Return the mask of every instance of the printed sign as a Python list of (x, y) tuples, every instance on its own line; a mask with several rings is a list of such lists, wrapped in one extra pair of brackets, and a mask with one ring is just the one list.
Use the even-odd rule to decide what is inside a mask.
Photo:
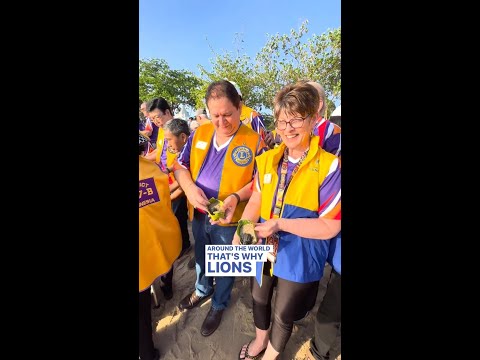
[(256, 276), (256, 267), (263, 262), (267, 261), (267, 254), (273, 250), (273, 246), (269, 245), (205, 245), (206, 276)]
[(155, 183), (153, 178), (148, 178), (139, 181), (139, 208), (155, 203), (160, 201), (158, 193), (156, 188)]

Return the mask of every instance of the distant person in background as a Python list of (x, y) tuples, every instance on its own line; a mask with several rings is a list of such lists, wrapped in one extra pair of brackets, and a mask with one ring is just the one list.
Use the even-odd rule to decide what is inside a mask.
[[(329, 251), (327, 261), (332, 267), (325, 294), (317, 312), (315, 320), (314, 336), (310, 341), (306, 360), (335, 360), (341, 353), (341, 231), (335, 237), (330, 240)], [(320, 136), (319, 146), (323, 147), (327, 151), (338, 156), (341, 161), (341, 131), (340, 124), (336, 124), (330, 120), (340, 118), (340, 106), (333, 111), (329, 120), (323, 119), (324, 111), (322, 107), (319, 111), (319, 116), (314, 133)], [(325, 92), (319, 83), (309, 81), (308, 83), (316, 88), (320, 95), (320, 98), (325, 102)]]
[(204, 108), (198, 108), (196, 112), (196, 116), (195, 118), (198, 123), (200, 126), (206, 123), (209, 123), (210, 121), (210, 120), (207, 115), (206, 109)]
[(338, 234), (336, 237), (330, 240), (330, 245), (329, 254), (327, 261), (332, 267), (325, 294), (317, 312), (315, 320), (314, 336), (309, 342), (309, 348), (307, 348), (307, 360), (335, 360), (341, 353), (341, 234)]
[(181, 234), (178, 222), (172, 211), (168, 185), (168, 178), (160, 169), (157, 164), (146, 159), (142, 156), (146, 149), (149, 139), (139, 133), (139, 238), (139, 358), (143, 360), (158, 360), (160, 356), (158, 349), (154, 349), (151, 310), (151, 298), (150, 287), (158, 277), (170, 270), (181, 249)]
[(141, 100), (139, 105), (140, 109), (139, 116), (139, 131), (142, 132), (145, 130), (145, 123), (146, 121), (144, 113), (143, 115), (142, 106), (143, 104)]
[(240, 119), (243, 124), (251, 128), (261, 136), (262, 140), (265, 140), (266, 133), (267, 131), (263, 122), (263, 118), (258, 112), (251, 108), (245, 105), (243, 101), (243, 96), (238, 84), (232, 81), (229, 81), (235, 88), (240, 96), (242, 109), (241, 110)]
[(146, 107), (148, 115), (154, 124), (158, 126), (158, 131), (156, 143), (156, 149), (152, 152), (146, 155), (144, 157), (159, 164), (162, 170), (166, 173), (168, 173), (167, 168), (167, 155), (166, 153), (168, 144), (164, 139), (164, 132), (163, 127), (167, 121), (173, 119), (173, 112), (167, 101), (164, 98), (160, 97), (149, 101)]
[(280, 136), (277, 132), (275, 128), (274, 130), (266, 132), (265, 141), (266, 144), (268, 145), (270, 149), (272, 149), (276, 146), (278, 146), (281, 142), (282, 141)]
[(200, 125), (197, 120), (196, 121), (193, 117), (189, 125), (189, 127), (192, 132), (196, 130)]
[(158, 131), (158, 127), (152, 123), (148, 115), (146, 108), (147, 103), (143, 101), (140, 105), (140, 113), (139, 132), (143, 135), (149, 138), (149, 141), (144, 155), (151, 153), (155, 149), (156, 143), (156, 138), (154, 141), (151, 137), (154, 132), (154, 126), (156, 131), (155, 136)]
[(329, 119), (329, 120), (335, 124), (336, 124), (341, 127), (341, 107), (339, 104), (339, 106), (335, 108), (335, 109), (332, 113)]
[(313, 134), (320, 137), (319, 146), (325, 150), (337, 156), (341, 157), (341, 128), (337, 125), (324, 118), (326, 103), (325, 91), (322, 85), (316, 82), (312, 81), (304, 81), (316, 88), (320, 96), (320, 103), (315, 127), (313, 131)]
[(145, 135), (150, 138), (150, 143), (152, 144), (156, 144), (158, 132), (158, 126), (152, 122), (149, 116), (148, 115), (147, 106), (147, 102), (143, 102), (140, 107), (140, 111), (141, 111), (145, 120), (144, 125), (144, 131), (141, 131), (143, 135)]

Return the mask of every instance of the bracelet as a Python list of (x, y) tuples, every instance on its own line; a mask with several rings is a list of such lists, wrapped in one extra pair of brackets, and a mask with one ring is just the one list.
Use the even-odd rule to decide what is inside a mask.
[(237, 201), (237, 204), (241, 202), (240, 197), (237, 193), (233, 193), (228, 196), (231, 196), (232, 195), (236, 197)]

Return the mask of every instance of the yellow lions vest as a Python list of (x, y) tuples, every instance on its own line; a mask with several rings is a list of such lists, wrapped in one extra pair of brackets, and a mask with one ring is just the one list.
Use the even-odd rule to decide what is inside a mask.
[(159, 163), (160, 163), (161, 159), (162, 151), (164, 143), (164, 129), (161, 127), (159, 127), (158, 131), (158, 135), (156, 145), (157, 150), (156, 157), (156, 162)]
[[(167, 156), (166, 164), (167, 163), (167, 168), (171, 168), (174, 163), (176, 158), (178, 154), (176, 153), (170, 153), (167, 148), (166, 154)], [(175, 179), (173, 172), (170, 172), (169, 174), (170, 180), (172, 183), (176, 180)]]
[(252, 119), (252, 113), (256, 113), (253, 109), (249, 107), (244, 104), (242, 104), (240, 119), (244, 125), (245, 125), (252, 129), (251, 121)]
[[(294, 188), (299, 190), (294, 191), (290, 190), (285, 193), (284, 204), (288, 204), (305, 209), (317, 212), (319, 207), (318, 200), (318, 192), (319, 186), (323, 181), (328, 173), (331, 164), (336, 157), (322, 149), (318, 146), (319, 136), (313, 136), (310, 140), (310, 149), (304, 161), (290, 184), (289, 189)], [(279, 163), (282, 162), (284, 151), (286, 147), (282, 142), (279, 147), (270, 150), (256, 159), (258, 169), (262, 195), (261, 214), (262, 218), (268, 220), (272, 209), (272, 202), (276, 194), (278, 180), (277, 168)], [(264, 181), (266, 179), (270, 180), (268, 182)], [(264, 202), (263, 199), (269, 199)]]
[[(337, 157), (319, 147), (319, 136), (313, 136), (310, 141), (310, 150), (290, 184), (286, 192), (280, 216), (282, 218), (317, 218), (319, 209), (318, 194), (319, 188), (326, 177), (333, 162)], [(328, 254), (329, 240), (321, 241), (307, 238), (303, 238), (290, 233), (280, 232), (280, 239), (277, 256), (277, 260), (272, 274), (283, 279), (303, 283), (319, 280), (323, 274), (323, 269)], [(275, 197), (279, 179), (277, 171), (278, 164), (282, 162), (286, 145), (282, 142), (278, 147), (270, 150), (256, 158), (262, 199), (260, 211), (260, 222), (264, 222), (271, 218), (272, 202)], [(257, 267), (257, 279), (261, 279), (261, 275), (264, 263)]]
[(172, 211), (167, 175), (162, 172), (157, 164), (140, 156), (139, 159), (139, 291), (145, 290), (153, 283), (156, 278), (168, 272), (171, 268), (174, 262), (180, 253), (181, 247), (181, 234), (178, 221)]
[[(239, 128), (228, 146), (225, 156), (220, 185), (218, 198), (223, 201), (229, 195), (239, 190), (252, 181), (256, 155), (260, 142), (260, 136), (250, 128), (241, 124)], [(194, 134), (190, 155), (190, 171), (194, 183), (198, 177), (204, 161), (210, 148), (215, 131), (215, 129), (212, 123), (207, 123), (197, 128)], [(237, 206), (230, 224), (225, 225), (218, 224), (224, 226), (235, 226), (241, 216), (246, 205), (247, 201), (242, 201)], [(189, 215), (191, 221), (193, 218), (193, 206), (189, 203)]]

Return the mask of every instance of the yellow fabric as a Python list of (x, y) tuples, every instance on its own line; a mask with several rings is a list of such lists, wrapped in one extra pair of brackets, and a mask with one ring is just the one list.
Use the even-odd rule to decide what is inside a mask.
[[(170, 168), (172, 167), (178, 155), (178, 153), (170, 153), (167, 148), (166, 155), (167, 153), (167, 157), (166, 164), (167, 162), (167, 167)], [(175, 178), (173, 172), (171, 172), (170, 171), (169, 176), (172, 182), (176, 181), (175, 180)]]
[(245, 125), (252, 129), (251, 121), (258, 113), (253, 109), (243, 104), (242, 105), (241, 113), (240, 115), (240, 119), (244, 125)]
[[(314, 193), (318, 193), (318, 188), (327, 175), (332, 163), (337, 157), (327, 152), (318, 146), (319, 136), (313, 136), (310, 141), (310, 149), (307, 156), (300, 167), (289, 186), (290, 190), (285, 193), (283, 204), (287, 204), (292, 205), (313, 211), (318, 211), (319, 206), (318, 201), (318, 195), (313, 197), (311, 191), (303, 191), (300, 189), (316, 189)], [(272, 202), (275, 197), (279, 178), (277, 173), (278, 165), (282, 160), (286, 145), (282, 142), (279, 147), (270, 150), (255, 159), (256, 160), (259, 176), (259, 180), (262, 196), (261, 210), (260, 214), (263, 219), (270, 219)], [(298, 191), (292, 191), (293, 188), (298, 189)], [(280, 216), (281, 217), (283, 213), (283, 207)], [(268, 183), (264, 180), (268, 178)]]
[[(158, 165), (140, 156), (139, 159), (139, 191), (140, 195), (139, 202), (139, 234), (139, 292), (147, 289), (154, 281), (158, 277), (168, 272), (176, 259), (180, 253), (181, 247), (181, 234), (178, 221), (172, 211), (167, 175), (161, 171)], [(154, 197), (160, 199), (157, 202)]]
[[(320, 138), (317, 136), (313, 136), (310, 141), (310, 149), (306, 157), (289, 186), (289, 190), (285, 194), (283, 205), (287, 204), (313, 211), (318, 211), (319, 206), (318, 199), (318, 189), (326, 177), (332, 163), (336, 157), (318, 146)], [(279, 179), (277, 171), (279, 162), (282, 162), (286, 145), (282, 142), (279, 146), (268, 151), (256, 158), (260, 186), (262, 197), (260, 215), (265, 221), (271, 218), (272, 202), (275, 198)], [(270, 267), (270, 276), (273, 276), (274, 264), (272, 263)], [(279, 216), (282, 218), (284, 205)], [(264, 264), (262, 262), (262, 273)]]
[[(167, 149), (167, 168), (171, 168), (175, 162), (177, 158), (179, 153), (172, 154)], [(187, 208), (189, 219), (192, 220), (193, 218), (193, 206), (191, 206), (187, 197)], [(171, 183), (175, 182), (176, 180), (174, 176), (174, 172), (173, 171), (169, 173), (169, 178), (170, 176)], [(180, 196), (186, 196), (185, 193)]]
[[(218, 199), (223, 201), (227, 196), (239, 190), (252, 181), (255, 162), (255, 158), (260, 141), (260, 136), (254, 131), (246, 126), (241, 125), (234, 137), (228, 146), (225, 157), (220, 184)], [(215, 130), (213, 124), (209, 123), (197, 128), (194, 134), (190, 156), (190, 170), (192, 178), (195, 182), (198, 177), (199, 172), (209, 150)], [(245, 147), (251, 150), (252, 157), (248, 165), (242, 166), (237, 165), (232, 159), (232, 154), (235, 149), (241, 147)], [(240, 218), (246, 205), (247, 201), (242, 201), (237, 206), (230, 224), (226, 225), (218, 224), (224, 226), (233, 226)], [(193, 206), (189, 204), (189, 210), (190, 220), (193, 220)], [(206, 146), (202, 149), (197, 146), (198, 142), (205, 142)]]
[(156, 145), (157, 152), (156, 155), (156, 163), (160, 163), (161, 159), (162, 152), (164, 141), (164, 129), (161, 127), (159, 127), (158, 131), (158, 135)]

